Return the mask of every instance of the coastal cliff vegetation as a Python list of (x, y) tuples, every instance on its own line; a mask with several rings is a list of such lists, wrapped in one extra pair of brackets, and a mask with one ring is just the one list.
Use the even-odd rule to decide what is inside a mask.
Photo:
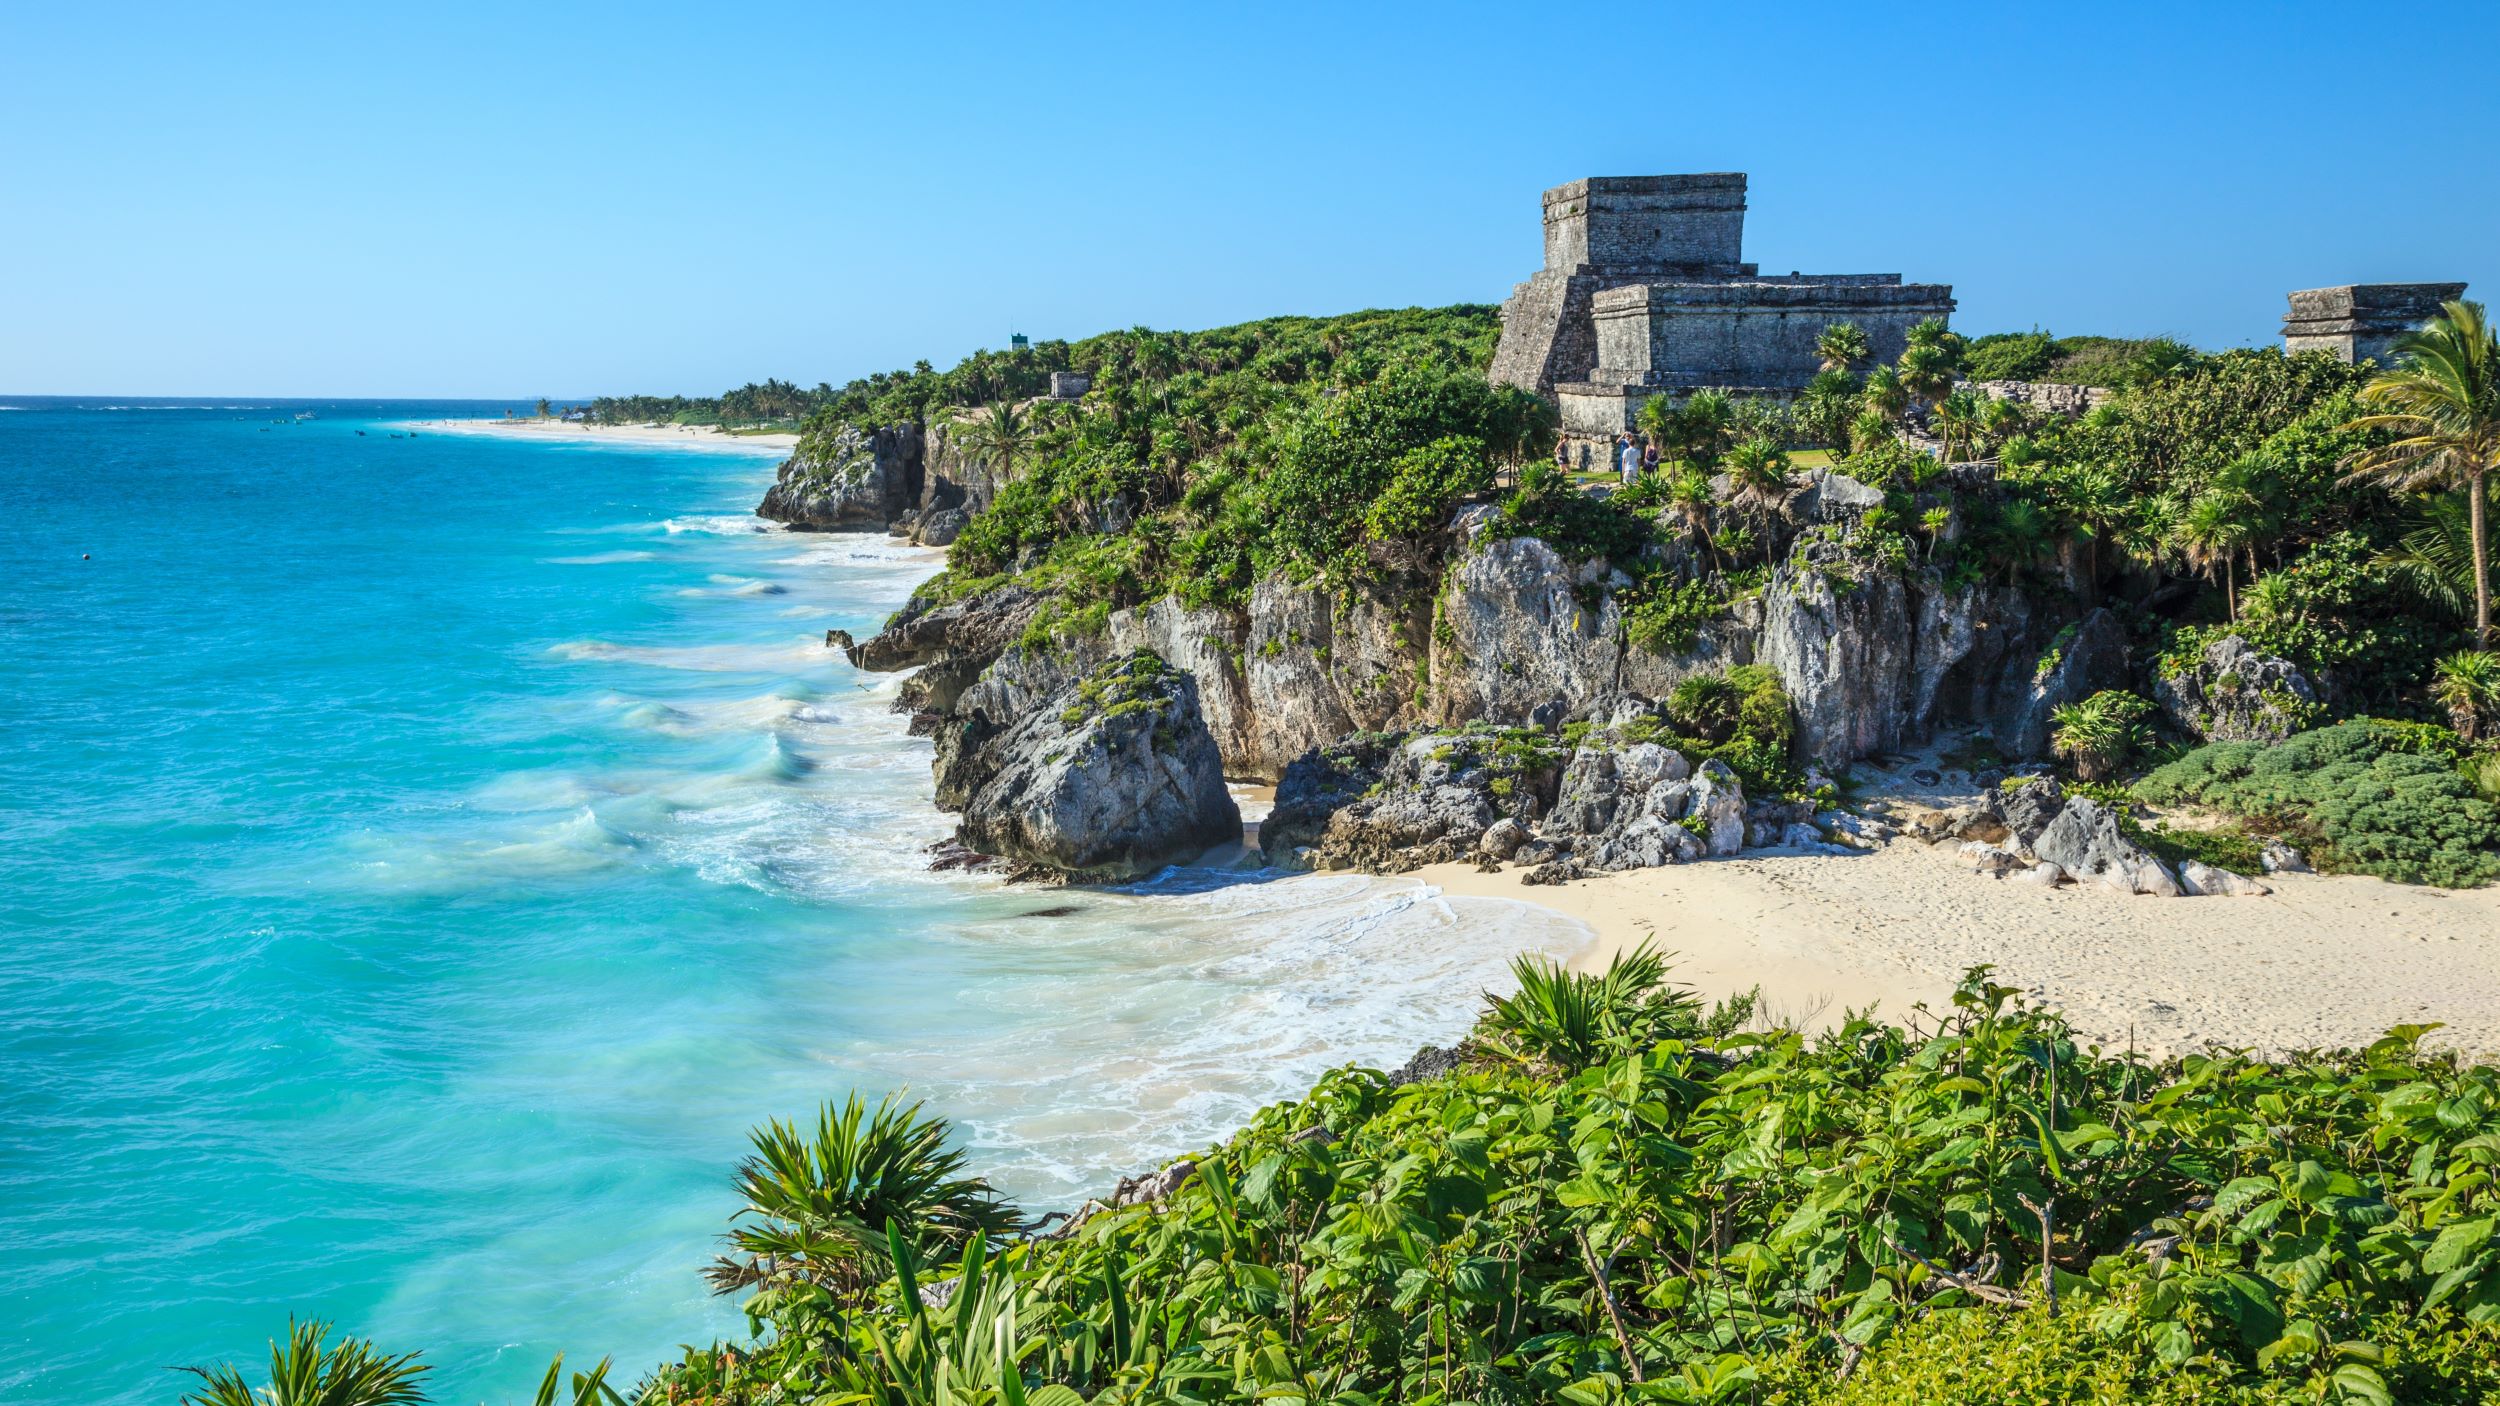
[[(1969, 340), (1929, 321), (1894, 361), (1869, 365), (1866, 338), (1844, 323), (1826, 330), (1822, 373), (1793, 399), (1702, 391), (1644, 402), (1639, 427), (1660, 463), (1629, 485), (1556, 459), (1550, 406), (1484, 377), (1498, 327), (1480, 306), (1273, 320), (1199, 333), (1124, 332), (869, 379), (812, 415), (795, 463), (907, 427), (989, 474), (983, 494), (959, 502), (946, 567), (897, 619), (980, 598), (1016, 601), (1022, 671), (1054, 649), (1094, 650), (1114, 622), (1171, 602), (1208, 697), (1246, 691), (1259, 717), (1280, 716), (1241, 650), (1308, 652), (1318, 678), (1349, 667), (1292, 617), (1294, 593), (1323, 595), (1336, 628), (1391, 621), (1347, 695), (1345, 731), (1480, 720), (1514, 726), (1548, 698), (1565, 719), (1604, 720), (1630, 691), (1660, 698), (1687, 676), (1761, 663), (1797, 709), (1796, 755), (1748, 770), (1758, 794), (1800, 795), (1804, 763), (1835, 769), (1958, 720), (1983, 725), (2006, 766), (2064, 761), (2077, 782), (2118, 787), (2203, 745), (2273, 740), (2350, 719), (2378, 718), (2444, 729), (2457, 798), (2386, 787), (2347, 807), (2257, 806), (2243, 787), (2164, 792), (2281, 840), (2308, 839), (2326, 861), (2413, 882), (2478, 883), (2493, 872), (2500, 669), (2485, 650), (2488, 549), (2475, 499), (2489, 492), (2500, 358), (2475, 306), (2457, 303), (2390, 368), (2262, 348), (2203, 354), (2171, 342), (2004, 335)], [(2388, 830), (2437, 830), (2463, 859), (2327, 834), (2339, 815)], [(1219, 740), (1235, 775), (1277, 776), (1276, 739)], [(1547, 624), (1512, 602), (1569, 590), (1571, 620)], [(1053, 371), (1077, 372), (1089, 389), (1045, 398)], [(1397, 672), (1414, 676), (1404, 702), (1382, 703)], [(997, 655), (950, 655), (967, 678)], [(1473, 635), (1452, 629), (1460, 610), (1481, 614)], [(2111, 793), (2122, 818), (2149, 798)]]
[[(2049, 1406), (2053, 1403), (2472, 1403), (2500, 1393), (2500, 1072), (2423, 1050), (2417, 1026), (2360, 1049), (2263, 1062), (2227, 1052), (2156, 1062), (2091, 1045), (1975, 970), (1946, 1009), (1890, 1025), (1852, 1016), (1818, 1038), (1764, 1022), (1750, 999), (1706, 1010), (1644, 950), (1588, 975), (1521, 959), (1515, 995), (1491, 1001), (1472, 1039), (1392, 1073), (1346, 1067), (1223, 1142), (1068, 1218), (1029, 1219), (966, 1171), (939, 1122), (908, 1106), (830, 1109), (814, 1130), (770, 1124), (735, 1181), (746, 1203), (714, 1284), (743, 1298), (753, 1338), (689, 1349), (629, 1389), (583, 1373), (567, 1395), (554, 1368), (539, 1401), (913, 1406), (1247, 1401), (1780, 1403), (1784, 1406)], [(278, 1403), (412, 1401), (422, 1364), (353, 1340), (280, 1364)], [(193, 1400), (225, 1406), (248, 1399), (231, 1369)], [(318, 1395), (322, 1360), (364, 1385)]]

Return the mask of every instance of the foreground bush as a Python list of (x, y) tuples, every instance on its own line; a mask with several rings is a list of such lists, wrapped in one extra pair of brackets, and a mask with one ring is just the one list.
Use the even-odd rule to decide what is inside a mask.
[(2363, 719), (2295, 735), (2279, 745), (2216, 742), (2151, 772), (2136, 790), (2155, 803), (2196, 803), (2239, 815), (2302, 841), (2322, 867), (2448, 887), (2472, 887), (2500, 878), (2500, 813), (2458, 769), (2454, 738), (2438, 729)]
[(2277, 1066), (2229, 1055), (2156, 1065), (2079, 1045), (2062, 1024), (1973, 973), (1947, 1013), (1889, 1026), (1853, 1018), (1827, 1037), (1727, 1032), (1638, 957), (1597, 978), (1544, 973), (1524, 998), (1498, 1004), (1457, 1072), (1402, 1087), (1375, 1071), (1344, 1068), (1198, 1160), (1194, 1175), (1160, 1201), (1098, 1211), (1060, 1235), (936, 1254), (902, 1216), (883, 1224), (882, 1275), (857, 1295), (752, 1298), (757, 1341), (690, 1351), (637, 1390), (647, 1402), (1068, 1406), (1087, 1401), (2058, 1403), (2474, 1402), (2490, 1399), (2500, 1356), (2500, 1072), (2424, 1052), (2409, 1027), (2360, 1052), (2306, 1055)]

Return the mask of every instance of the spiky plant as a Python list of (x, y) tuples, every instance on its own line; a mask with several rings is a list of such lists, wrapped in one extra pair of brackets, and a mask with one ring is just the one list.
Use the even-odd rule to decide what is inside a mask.
[(1700, 1004), (1688, 990), (1666, 986), (1667, 958), (1643, 943), (1629, 952), (1615, 952), (1603, 974), (1572, 972), (1546, 957), (1527, 953), (1513, 960), (1511, 970), (1519, 988), (1514, 996), (1487, 995), (1489, 1010), (1485, 1027), (1496, 1047), (1517, 1060), (1548, 1063), (1576, 1073), (1620, 1053), (1699, 1028)]
[(2143, 721), (2153, 706), (2138, 695), (2118, 690), (2102, 690), (2076, 703), (2060, 706), (2052, 711), (2053, 729), (2051, 739), (2054, 750), (2073, 764), (2078, 778), (2087, 782), (2107, 782), (2147, 741)]
[(778, 1119), (750, 1134), (754, 1151), (739, 1167), (735, 1180), (745, 1203), (727, 1239), (733, 1251), (704, 1272), (719, 1293), (754, 1287), (812, 1287), (842, 1299), (883, 1278), (888, 1227), (936, 1248), (958, 1247), (977, 1234), (1006, 1235), (1023, 1228), (1023, 1218), (985, 1179), (964, 1175), (966, 1156), (948, 1145), (949, 1125), (889, 1095), (870, 1111), (855, 1093), (840, 1108), (824, 1105), (812, 1135)]
[(2434, 667), (2431, 688), (2432, 700), (2447, 712), (2454, 730), (2469, 743), (2481, 739), (2490, 729), (2488, 725), (2500, 716), (2500, 655), (2483, 649), (2456, 652), (2440, 659)]
[(290, 1320), (286, 1340), (270, 1342), (269, 1385), (255, 1393), (238, 1369), (230, 1365), (182, 1368), (204, 1384), (181, 1399), (188, 1406), (410, 1406), (427, 1400), (417, 1381), (428, 1369), (414, 1352), (395, 1357), (380, 1352), (367, 1340), (349, 1336), (330, 1343), (331, 1324), (317, 1320)]

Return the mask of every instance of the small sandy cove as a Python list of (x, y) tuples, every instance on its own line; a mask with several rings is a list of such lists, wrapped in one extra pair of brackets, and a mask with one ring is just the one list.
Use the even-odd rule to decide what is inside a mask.
[(717, 449), (786, 452), (795, 448), (799, 437), (791, 433), (731, 434), (709, 426), (646, 425), (596, 426), (556, 419), (515, 418), (509, 419), (452, 419), (415, 422), (416, 428), (446, 433), (481, 434), (516, 438)]
[(1768, 1015), (1820, 1026), (1869, 1003), (1895, 1018), (1922, 1001), (1941, 1011), (1964, 968), (1993, 963), (1996, 980), (2062, 1010), (2082, 1034), (2117, 1049), (2129, 1043), (2158, 1056), (2217, 1045), (2270, 1052), (2367, 1043), (2398, 1023), (2444, 1023), (2434, 1039), (2483, 1058), (2500, 1056), (2500, 890), (2442, 891), (2354, 876), (2268, 875), (2272, 897), (2153, 898), (2076, 887), (2048, 890), (1971, 873), (1950, 842), (1933, 848), (1905, 836), (1869, 853), (1836, 856), (1776, 853), (1598, 876), (1559, 886), (1522, 886), (1519, 868), (1488, 875), (1463, 862), (1429, 867), (1415, 876), (1450, 893), (1533, 902), (1582, 920), (1599, 938), (1574, 964), (1600, 970), (1612, 953), (1644, 940), (1675, 954), (1673, 978), (1713, 998), (1761, 985)]

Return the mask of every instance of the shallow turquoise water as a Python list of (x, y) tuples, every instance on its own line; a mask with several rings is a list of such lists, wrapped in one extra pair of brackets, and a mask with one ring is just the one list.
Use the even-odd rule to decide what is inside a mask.
[(751, 1124), (854, 1089), (908, 1088), (957, 1120), (982, 1169), (1044, 1206), (1213, 1136), (1337, 1061), (1388, 1061), (1460, 1029), (1511, 951), (1583, 936), (1522, 908), (1447, 903), (1407, 883), (1177, 871), (1134, 892), (1034, 893), (922, 870), (916, 852), (949, 828), (928, 806), (927, 752), (888, 710), (894, 679), (857, 674), (820, 643), (827, 627), (871, 631), (932, 563), (879, 539), (766, 532), (748, 513), (773, 465), (759, 453), (531, 443), (428, 431), (404, 438), (403, 422), (500, 407), (283, 404), (129, 408), (1, 398), (0, 523), (0, 1304), (0, 1402), (171, 1401), (182, 1385), (162, 1367), (257, 1353), (292, 1310), (429, 1352), (438, 1400), (518, 1397), (552, 1352), (616, 1355), (632, 1377), (674, 1344), (740, 1328), (696, 1276), (734, 1204), (726, 1179)]

